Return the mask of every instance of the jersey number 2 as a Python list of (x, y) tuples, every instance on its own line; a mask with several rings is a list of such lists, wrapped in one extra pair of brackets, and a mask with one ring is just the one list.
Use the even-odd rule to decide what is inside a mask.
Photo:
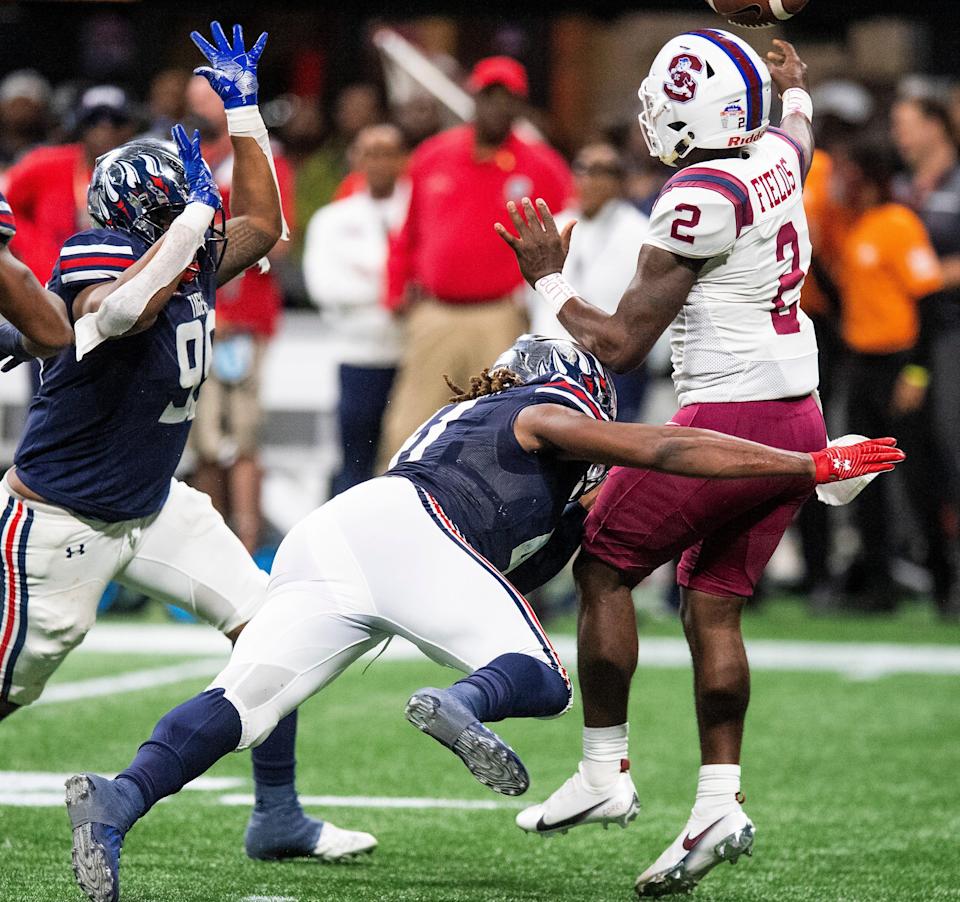
[(699, 207), (690, 204), (682, 203), (675, 206), (675, 212), (689, 214), (686, 218), (678, 216), (673, 222), (671, 226), (671, 237), (676, 240), (691, 244), (695, 242), (695, 236), (681, 233), (680, 228), (693, 229), (699, 224), (702, 215)]
[(212, 335), (215, 324), (214, 311), (209, 311), (203, 321), (197, 319), (179, 324), (176, 331), (176, 344), (177, 356), (180, 372), (180, 388), (188, 390), (186, 401), (181, 407), (170, 401), (160, 418), (160, 423), (173, 424), (192, 420), (195, 415), (197, 400), (197, 388), (208, 375), (212, 360)]
[(779, 278), (779, 289), (773, 301), (774, 309), (771, 313), (772, 324), (777, 334), (782, 335), (800, 333), (800, 325), (797, 311), (798, 300), (788, 306), (783, 297), (785, 293), (794, 289), (803, 281), (804, 273), (800, 266), (800, 252), (799, 239), (795, 226), (790, 221), (782, 226), (777, 235), (776, 255), (778, 262), (784, 262), (788, 249), (791, 256), (791, 269)]

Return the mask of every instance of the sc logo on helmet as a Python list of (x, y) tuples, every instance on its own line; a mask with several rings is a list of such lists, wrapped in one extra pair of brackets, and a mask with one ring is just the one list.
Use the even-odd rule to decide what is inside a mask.
[(663, 88), (666, 95), (676, 102), (684, 103), (694, 99), (697, 90), (698, 83), (693, 73), (700, 73), (704, 67), (703, 61), (698, 57), (689, 53), (683, 53), (674, 57), (667, 68), (672, 81), (664, 82)]

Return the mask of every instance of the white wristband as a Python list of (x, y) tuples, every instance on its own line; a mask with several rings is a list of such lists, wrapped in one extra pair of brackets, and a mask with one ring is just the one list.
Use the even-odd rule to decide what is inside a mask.
[(812, 123), (813, 111), (812, 99), (809, 93), (802, 88), (794, 87), (786, 90), (782, 96), (782, 103), (783, 109), (781, 121), (789, 115), (798, 113), (804, 116)]
[[(250, 137), (254, 139), (266, 157), (273, 177), (279, 200), (281, 195), (271, 148), (268, 133), (257, 105), (224, 110), (227, 118), (228, 132), (231, 136)], [(281, 205), (281, 221), (282, 225), (281, 240), (289, 240), (289, 230), (283, 214)]]
[(576, 290), (569, 284), (561, 273), (557, 272), (540, 278), (534, 284), (535, 291), (549, 304), (555, 315), (559, 315), (561, 309), (569, 299), (578, 296)]

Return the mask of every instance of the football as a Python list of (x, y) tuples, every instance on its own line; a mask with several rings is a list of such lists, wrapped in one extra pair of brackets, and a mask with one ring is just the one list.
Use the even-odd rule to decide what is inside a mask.
[(742, 27), (767, 27), (789, 19), (803, 9), (807, 5), (807, 0), (706, 0), (709, 6), (720, 15), (724, 17), (732, 24)]

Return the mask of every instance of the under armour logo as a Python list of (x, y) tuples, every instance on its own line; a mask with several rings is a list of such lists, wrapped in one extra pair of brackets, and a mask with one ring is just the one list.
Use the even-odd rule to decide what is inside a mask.
[(82, 556), (85, 552), (85, 546), (83, 542), (77, 546), (68, 546), (66, 549), (66, 557), (69, 559), (76, 555)]

